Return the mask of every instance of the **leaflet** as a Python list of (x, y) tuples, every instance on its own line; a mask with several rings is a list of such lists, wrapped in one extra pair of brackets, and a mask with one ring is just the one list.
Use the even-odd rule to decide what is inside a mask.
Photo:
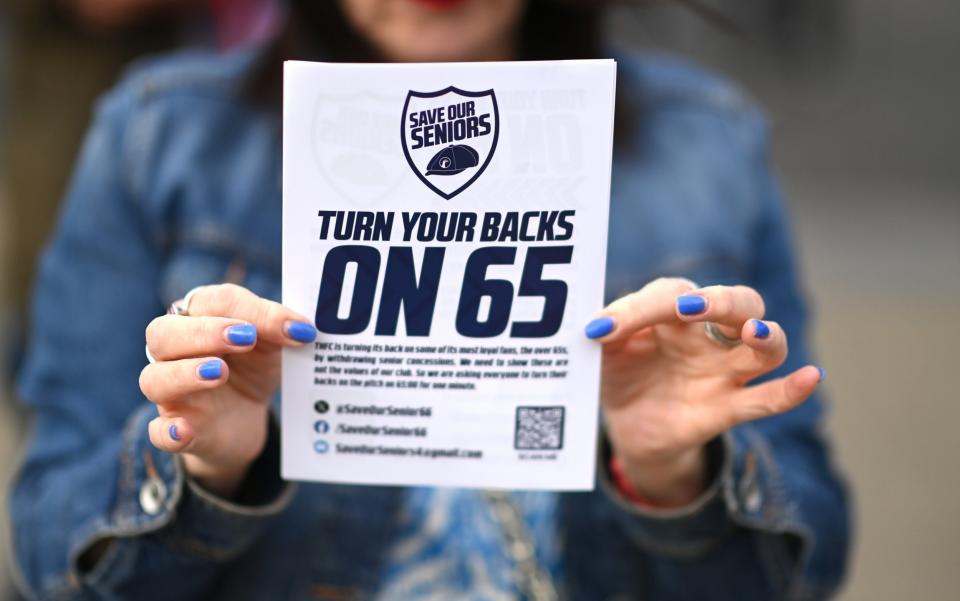
[(286, 62), (284, 77), (283, 158), (283, 303), (314, 319), (320, 336), (311, 347), (284, 350), (282, 381), (282, 474), (287, 479), (359, 484), (448, 486), (517, 489), (586, 490), (593, 488), (597, 439), (600, 347), (584, 337), (583, 327), (602, 305), (608, 222), (616, 66), (613, 60), (440, 64), (339, 64)]

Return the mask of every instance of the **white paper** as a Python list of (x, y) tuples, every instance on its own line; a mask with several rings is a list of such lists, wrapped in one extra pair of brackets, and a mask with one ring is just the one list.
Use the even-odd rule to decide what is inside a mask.
[(284, 478), (346, 483), (528, 489), (584, 490), (593, 488), (597, 431), (600, 347), (584, 337), (584, 325), (602, 305), (607, 241), (615, 79), (614, 60), (394, 65), (359, 65), (289, 62), (285, 64), (283, 142), (283, 303), (316, 320), (320, 334), (314, 346), (284, 351), (282, 391), (282, 471)]

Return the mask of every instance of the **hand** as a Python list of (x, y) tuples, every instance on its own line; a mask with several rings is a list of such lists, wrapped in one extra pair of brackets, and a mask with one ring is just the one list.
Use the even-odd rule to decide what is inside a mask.
[[(807, 399), (823, 376), (815, 366), (806, 366), (785, 377), (747, 388), (744, 384), (784, 363), (788, 348), (786, 337), (778, 323), (762, 320), (765, 311), (762, 297), (752, 288), (719, 286), (696, 289), (689, 280), (665, 277), (652, 282), (640, 290), (615, 301), (587, 326), (587, 335), (603, 343), (601, 394), (609, 438), (614, 452), (623, 465), (627, 479), (640, 494), (654, 502), (677, 505), (693, 501), (705, 488), (704, 444), (737, 424), (787, 411)], [(704, 322), (715, 322), (726, 337), (742, 339), (742, 344), (729, 349), (706, 336)]]
[(281, 347), (302, 346), (315, 340), (316, 330), (307, 319), (275, 302), (263, 299), (239, 286), (225, 284), (202, 287), (191, 296), (188, 315), (164, 315), (153, 320), (146, 329), (147, 348), (156, 362), (146, 366), (140, 375), (140, 387), (145, 396), (157, 405), (160, 415), (149, 423), (150, 441), (160, 450), (182, 454), (186, 471), (206, 489), (226, 498), (233, 495), (250, 465), (262, 452), (267, 436), (269, 402), (279, 385)]

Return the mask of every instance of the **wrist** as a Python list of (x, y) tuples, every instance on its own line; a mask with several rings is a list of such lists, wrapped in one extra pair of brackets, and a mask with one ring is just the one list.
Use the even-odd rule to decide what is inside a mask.
[(611, 465), (618, 487), (630, 498), (640, 503), (660, 507), (678, 507), (691, 503), (704, 492), (706, 484), (706, 458), (705, 447), (699, 446), (670, 457), (653, 461), (643, 461), (628, 457), (615, 451)]
[(250, 464), (228, 467), (213, 465), (196, 455), (184, 454), (183, 459), (185, 469), (190, 478), (203, 489), (223, 499), (230, 500), (234, 498), (249, 469)]
[(280, 476), (280, 429), (275, 414), (270, 411), (265, 422), (265, 440), (260, 447), (255, 456), (233, 454), (234, 460), (227, 465), (222, 462), (216, 463), (204, 457), (184, 453), (184, 467), (193, 483), (208, 492), (224, 500), (243, 505), (254, 506), (271, 505), (286, 487)]

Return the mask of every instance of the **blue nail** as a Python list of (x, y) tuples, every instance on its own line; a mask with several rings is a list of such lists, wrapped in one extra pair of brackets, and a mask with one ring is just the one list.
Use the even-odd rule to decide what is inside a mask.
[(818, 382), (822, 382), (825, 378), (825, 371), (822, 367), (818, 367), (819, 374), (819, 378)]
[(706, 310), (707, 302), (704, 297), (696, 295), (686, 295), (677, 297), (677, 306), (681, 315), (694, 315), (702, 313)]
[(614, 328), (614, 320), (610, 317), (599, 317), (589, 322), (585, 328), (585, 333), (588, 338), (593, 339), (602, 337), (610, 333)]
[(222, 371), (222, 363), (220, 360), (214, 359), (201, 364), (198, 369), (198, 372), (201, 378), (205, 380), (215, 380), (220, 378)]
[(288, 323), (286, 334), (291, 338), (297, 341), (306, 343), (313, 342), (317, 335), (317, 331), (313, 325), (304, 322), (292, 321)]
[(180, 436), (178, 432), (177, 428), (175, 424), (171, 424), (169, 427), (169, 434), (171, 438), (175, 441), (180, 441)]
[(760, 320), (753, 320), (756, 338), (763, 339), (770, 337), (770, 330), (766, 323)]
[(257, 338), (257, 331), (255, 326), (246, 324), (248, 325), (236, 325), (232, 326), (227, 329), (227, 337), (230, 343), (235, 345), (248, 346), (254, 344)]

